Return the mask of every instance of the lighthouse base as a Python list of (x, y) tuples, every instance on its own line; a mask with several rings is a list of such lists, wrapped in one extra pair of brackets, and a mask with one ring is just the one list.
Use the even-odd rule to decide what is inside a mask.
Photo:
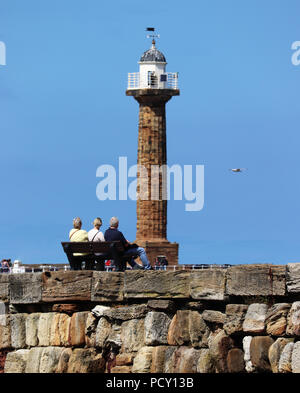
[(139, 246), (144, 248), (146, 252), (148, 258), (153, 268), (154, 267), (157, 256), (165, 256), (167, 259), (169, 267), (170, 266), (178, 265), (178, 254), (179, 244), (175, 242), (170, 242), (166, 240), (159, 240), (155, 241), (155, 240), (151, 241), (137, 240), (136, 242)]

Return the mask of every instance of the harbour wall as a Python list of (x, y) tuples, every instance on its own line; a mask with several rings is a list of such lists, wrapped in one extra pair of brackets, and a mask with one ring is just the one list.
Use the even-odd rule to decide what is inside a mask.
[(0, 275), (0, 372), (15, 373), (300, 373), (300, 262), (286, 265), (261, 264), (232, 266), (226, 269), (216, 267), (202, 270), (105, 272), (89, 271), (65, 271)]

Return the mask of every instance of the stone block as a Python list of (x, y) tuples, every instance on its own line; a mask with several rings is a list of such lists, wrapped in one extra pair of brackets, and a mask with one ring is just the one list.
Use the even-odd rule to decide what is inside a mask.
[(9, 302), (9, 274), (0, 274), (0, 301), (5, 302)]
[(193, 347), (198, 348), (207, 346), (207, 341), (209, 329), (208, 328), (200, 313), (196, 311), (186, 310), (178, 310), (174, 316), (170, 324), (167, 338), (169, 345), (187, 345), (191, 343)]
[(189, 298), (189, 283), (190, 273), (186, 271), (126, 271), (124, 274), (124, 298)]
[(99, 318), (106, 315), (107, 311), (108, 313), (110, 309), (110, 307), (106, 306), (98, 305), (91, 310), (91, 311), (93, 315), (97, 318)]
[(69, 315), (71, 315), (76, 312), (80, 311), (80, 307), (79, 304), (74, 304), (70, 303), (64, 304), (58, 303), (60, 304), (53, 304), (52, 309), (53, 312), (61, 313), (65, 313)]
[(244, 356), (245, 366), (246, 371), (250, 373), (251, 372), (255, 371), (255, 367), (253, 365), (251, 361), (250, 351), (250, 347), (253, 336), (245, 336), (242, 341), (243, 345)]
[(132, 353), (121, 353), (116, 356), (116, 366), (126, 366), (131, 365), (133, 364), (134, 354)]
[(60, 356), (56, 370), (56, 373), (67, 373), (69, 360), (72, 354), (72, 349), (70, 348), (63, 348), (63, 349)]
[(104, 373), (105, 369), (105, 359), (93, 348), (77, 348), (73, 350), (68, 362), (68, 366), (67, 373)]
[(122, 301), (124, 297), (124, 273), (114, 272), (106, 272), (94, 271), (93, 274), (92, 281), (91, 296), (91, 300), (95, 302), (118, 301)]
[(213, 360), (217, 372), (222, 373), (227, 373), (228, 371), (227, 358), (229, 350), (233, 348), (234, 344), (232, 338), (227, 335), (224, 331), (225, 330), (221, 330), (215, 333), (216, 334), (211, 335), (209, 345), (210, 354)]
[(42, 273), (42, 302), (62, 302), (85, 301), (91, 301), (91, 295), (92, 271), (59, 271), (57, 272), (46, 272)]
[(180, 347), (177, 346), (168, 346), (166, 349), (165, 353), (164, 368), (164, 373), (172, 373), (173, 371), (173, 355), (175, 351)]
[(209, 349), (207, 348), (203, 348), (199, 350), (200, 354), (197, 365), (197, 373), (202, 373), (209, 374), (218, 372), (217, 370), (216, 372), (215, 360), (212, 355)]
[(226, 314), (224, 323), (223, 328), (225, 332), (229, 335), (236, 333), (239, 333), (243, 331), (243, 324), (244, 320), (248, 307), (247, 305), (241, 304), (227, 304), (226, 307)]
[(38, 337), (38, 328), (39, 320), (41, 313), (30, 313), (26, 318), (25, 324), (26, 332), (26, 345), (30, 347), (34, 347), (39, 345)]
[(11, 344), (12, 348), (20, 349), (26, 347), (26, 327), (25, 323), (27, 315), (28, 314), (12, 314), (10, 315), (11, 337)]
[(132, 370), (133, 373), (149, 373), (151, 368), (152, 362), (152, 353), (154, 348), (153, 347), (145, 346), (140, 349), (137, 354), (135, 358), (134, 358)]
[(60, 357), (63, 350), (64, 349), (60, 347), (56, 347), (50, 346), (49, 347), (43, 348), (43, 351), (41, 355), (40, 362), (39, 373), (55, 373), (57, 369)]
[(279, 371), (279, 361), (284, 348), (292, 339), (282, 338), (278, 338), (269, 348), (268, 354), (269, 360), (271, 367), (272, 372), (274, 373), (278, 373)]
[(256, 264), (252, 265), (241, 265), (233, 266), (227, 269), (226, 292), (227, 295), (236, 296), (284, 296), (286, 291), (285, 287), (286, 283), (285, 266), (280, 266), (268, 264)]
[(219, 269), (205, 269), (198, 271), (192, 271), (190, 278), (190, 296), (194, 299), (221, 300), (224, 300), (225, 284), (225, 279), (226, 269)]
[(190, 311), (189, 318), (189, 329), (190, 341), (193, 347), (198, 348), (208, 347), (208, 339), (210, 331), (210, 330), (207, 325), (202, 316), (199, 312), (195, 311)]
[(60, 340), (62, 346), (66, 347), (70, 345), (69, 343), (70, 327), (71, 321), (71, 317), (65, 314), (60, 314), (59, 324), (59, 328)]
[(197, 365), (197, 372), (200, 373), (214, 373), (215, 369), (213, 359), (208, 348), (204, 348), (200, 350), (200, 353)]
[(223, 325), (225, 320), (225, 314), (219, 311), (211, 310), (204, 310), (202, 314), (202, 318), (205, 319), (203, 320), (209, 322)]
[(271, 372), (271, 367), (268, 355), (269, 350), (270, 346), (274, 343), (274, 341), (271, 337), (267, 336), (256, 336), (252, 338), (250, 345), (250, 355), (251, 361), (253, 365), (258, 372)]
[(189, 319), (190, 315), (190, 310), (178, 310), (176, 314), (174, 316), (169, 326), (169, 328), (167, 340), (169, 345), (186, 345), (190, 343)]
[(93, 313), (89, 312), (86, 321), (85, 329), (86, 343), (87, 347), (94, 347), (96, 344), (96, 330), (98, 322), (98, 318), (95, 317)]
[(4, 369), (4, 373), (25, 373), (26, 365), (29, 353), (29, 349), (19, 349), (19, 350), (7, 353)]
[(184, 347), (186, 346), (181, 346), (173, 352), (172, 357), (172, 373), (196, 373), (197, 371), (197, 366), (201, 352), (201, 350), (198, 350), (194, 348)]
[(9, 285), (10, 299), (10, 303), (15, 304), (29, 304), (40, 303), (42, 299), (42, 273), (28, 273), (24, 274), (9, 274)]
[(241, 373), (245, 371), (244, 354), (244, 353), (241, 349), (237, 348), (233, 348), (228, 351), (227, 360), (228, 373)]
[(167, 339), (168, 331), (171, 320), (168, 315), (162, 312), (151, 311), (147, 315), (145, 319), (145, 330), (144, 328), (145, 336), (145, 344), (151, 346), (167, 344), (168, 343)]
[(97, 306), (91, 311), (96, 317), (103, 316), (113, 321), (116, 320), (124, 321), (132, 319), (144, 318), (148, 311), (147, 306), (148, 305), (142, 304), (138, 305), (126, 306), (114, 307)]
[(49, 342), (50, 346), (60, 346), (61, 344), (61, 340), (60, 336), (61, 336), (60, 328), (59, 324), (60, 320), (62, 314), (58, 313), (54, 313), (54, 316), (51, 323), (50, 331), (50, 335)]
[(112, 367), (110, 371), (112, 373), (116, 373), (127, 374), (132, 372), (132, 367), (130, 366), (114, 366), (116, 367)]
[(41, 314), (38, 321), (38, 330), (37, 334), (38, 340), (38, 345), (41, 346), (50, 346), (51, 330), (52, 322), (55, 315), (55, 313), (41, 313)]
[(164, 371), (165, 354), (168, 347), (166, 346), (155, 346), (152, 353), (152, 359), (150, 373), (163, 373)]
[(167, 312), (168, 311), (173, 311), (175, 308), (175, 304), (172, 300), (154, 299), (152, 300), (148, 300), (148, 302), (147, 304), (150, 309), (158, 310)]
[(121, 340), (122, 344), (121, 351), (127, 353), (136, 352), (145, 345), (144, 330), (144, 319), (133, 319), (128, 321), (123, 322), (121, 326)]
[(119, 321), (118, 323), (116, 323), (112, 324), (112, 326), (106, 341), (106, 345), (107, 343), (111, 348), (115, 350), (117, 347), (118, 351), (121, 347), (122, 345), (121, 333), (122, 335), (122, 327)]
[(287, 324), (287, 316), (291, 305), (287, 303), (278, 303), (271, 306), (266, 315), (266, 330), (269, 335), (276, 336), (284, 335), (286, 330)]
[(285, 345), (280, 356), (278, 369), (279, 373), (288, 373), (292, 372), (292, 355), (294, 344), (293, 342), (289, 342), (289, 343)]
[(295, 336), (299, 336), (300, 334), (300, 301), (298, 301), (293, 303), (288, 314), (287, 319), (287, 325), (286, 334), (288, 335)]
[(40, 367), (40, 361), (44, 348), (42, 347), (34, 347), (29, 350), (26, 364), (25, 373), (39, 373)]
[(290, 293), (299, 293), (300, 291), (300, 263), (288, 263), (286, 269), (286, 280), (287, 292)]
[(292, 373), (300, 373), (300, 341), (299, 341), (294, 344), (292, 353), (291, 362)]
[(111, 333), (112, 325), (105, 317), (101, 317), (97, 325), (95, 337), (95, 346), (101, 348), (103, 348), (107, 339)]
[(263, 333), (265, 330), (265, 323), (266, 315), (268, 308), (269, 307), (265, 304), (257, 303), (252, 303), (254, 304), (250, 304), (246, 313), (244, 322), (243, 323), (243, 331), (247, 333)]
[(80, 312), (72, 314), (69, 330), (69, 344), (72, 346), (80, 346), (85, 344), (85, 333), (86, 321), (88, 316), (88, 312)]
[(0, 302), (0, 350), (8, 348), (12, 347), (11, 346), (11, 332), (10, 319), (10, 315), (8, 314), (8, 310), (4, 302)]

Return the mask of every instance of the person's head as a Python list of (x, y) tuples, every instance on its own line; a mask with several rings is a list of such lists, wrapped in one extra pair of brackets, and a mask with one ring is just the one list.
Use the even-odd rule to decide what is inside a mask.
[(95, 228), (99, 230), (99, 229), (102, 225), (102, 221), (100, 217), (98, 217), (94, 219), (93, 224)]
[(74, 229), (81, 229), (82, 225), (82, 221), (81, 220), (79, 217), (77, 217), (73, 219), (73, 225)]
[(114, 228), (118, 228), (119, 222), (118, 218), (116, 217), (112, 217), (110, 220), (110, 227)]

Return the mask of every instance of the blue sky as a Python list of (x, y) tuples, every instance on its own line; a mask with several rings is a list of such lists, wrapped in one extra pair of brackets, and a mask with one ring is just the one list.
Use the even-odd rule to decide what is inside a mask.
[[(1, 141), (0, 167), (1, 195), (0, 257), (20, 258), (24, 263), (58, 263), (67, 261), (59, 242), (66, 240), (74, 217), (81, 216), (85, 229), (90, 229), (93, 217), (102, 216), (105, 228), (111, 215), (120, 217), (120, 228), (128, 239), (134, 240), (136, 228), (135, 201), (99, 201), (96, 196), (96, 168), (102, 164), (118, 165), (118, 156), (127, 156), (129, 165), (135, 165), (137, 156), (138, 104), (130, 97), (126, 97), (127, 72), (137, 72), (140, 55), (151, 45), (145, 34), (146, 26), (155, 26), (161, 37), (156, 44), (168, 59), (167, 71), (179, 73), (180, 96), (172, 99), (167, 105), (167, 131), (168, 165), (205, 165), (205, 205), (200, 212), (185, 212), (185, 201), (170, 201), (168, 205), (168, 239), (180, 243), (180, 263), (267, 263), (281, 264), (300, 261), (299, 216), (300, 185), (298, 179), (300, 134), (298, 130), (300, 105), (299, 90), (300, 68), (291, 64), (292, 43), (300, 39), (299, 19), (300, 1), (256, 0), (158, 1), (144, 2), (133, 0), (104, 2), (97, 0), (0, 0), (0, 41), (5, 42), (7, 50), (7, 66), (0, 66), (0, 119)], [(247, 167), (248, 172), (233, 175), (228, 168)]]

